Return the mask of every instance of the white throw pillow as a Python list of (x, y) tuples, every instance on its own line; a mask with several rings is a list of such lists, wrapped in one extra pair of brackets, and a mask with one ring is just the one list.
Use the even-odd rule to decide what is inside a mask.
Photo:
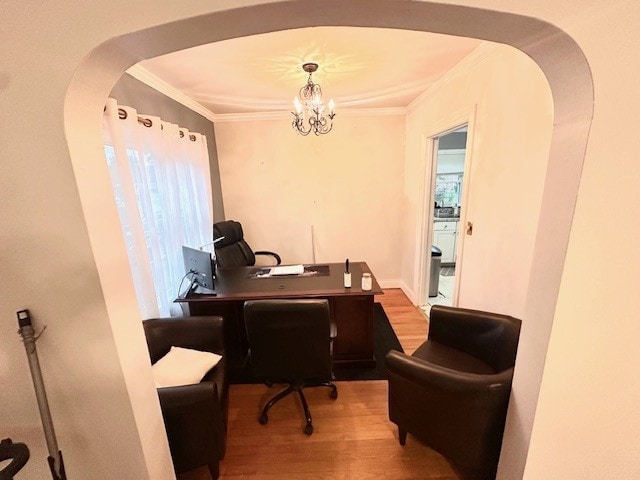
[(214, 353), (172, 346), (169, 352), (152, 366), (152, 370), (157, 389), (158, 388), (194, 384), (199, 383), (206, 373), (218, 363), (222, 357)]

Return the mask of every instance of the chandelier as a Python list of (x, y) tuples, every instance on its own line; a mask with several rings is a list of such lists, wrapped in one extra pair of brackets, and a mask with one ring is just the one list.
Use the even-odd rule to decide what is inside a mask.
[(321, 86), (312, 82), (312, 75), (318, 68), (318, 64), (314, 63), (306, 63), (302, 65), (302, 69), (309, 74), (307, 82), (300, 90), (298, 95), (293, 101), (295, 112), (290, 112), (295, 116), (292, 124), (293, 128), (298, 131), (301, 135), (305, 136), (312, 132), (317, 136), (330, 132), (332, 128), (335, 115), (334, 110), (334, 103), (332, 99), (328, 102), (329, 113), (325, 116), (325, 107), (322, 97)]

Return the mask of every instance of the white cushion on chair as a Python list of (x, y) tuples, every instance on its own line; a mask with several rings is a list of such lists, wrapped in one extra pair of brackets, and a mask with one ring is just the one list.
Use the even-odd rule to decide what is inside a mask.
[(172, 346), (169, 352), (152, 366), (152, 371), (157, 388), (186, 385), (199, 383), (209, 370), (215, 366), (220, 361), (222, 357), (214, 353)]

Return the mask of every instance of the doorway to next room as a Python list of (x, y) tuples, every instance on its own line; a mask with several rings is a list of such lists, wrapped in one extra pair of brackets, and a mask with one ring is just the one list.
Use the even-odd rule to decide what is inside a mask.
[(432, 178), (433, 204), (432, 244), (430, 245), (431, 263), (430, 270), (425, 277), (429, 279), (428, 295), (423, 299), (422, 308), (428, 313), (433, 305), (444, 305), (453, 306), (456, 288), (457, 261), (461, 235), (460, 214), (462, 209), (464, 173), (465, 168), (467, 133), (467, 124), (436, 138), (435, 145), (435, 174)]

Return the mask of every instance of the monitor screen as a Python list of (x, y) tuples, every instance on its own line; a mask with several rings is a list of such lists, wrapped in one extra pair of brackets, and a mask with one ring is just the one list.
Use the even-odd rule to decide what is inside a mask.
[(194, 284), (213, 290), (214, 288), (214, 280), (212, 266), (211, 255), (208, 251), (203, 251), (185, 246), (182, 247), (185, 272), (187, 274), (191, 273), (191, 279)]

